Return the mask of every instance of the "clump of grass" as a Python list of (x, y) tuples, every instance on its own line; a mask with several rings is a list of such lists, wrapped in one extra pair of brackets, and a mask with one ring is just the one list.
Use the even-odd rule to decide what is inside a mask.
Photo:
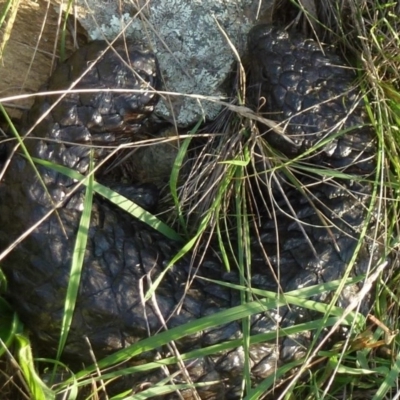
[(363, 91), (366, 104), (366, 110), (376, 133), (378, 142), (376, 188), (378, 206), (380, 214), (380, 222), (384, 224), (383, 237), (377, 238), (385, 243), (387, 256), (391, 261), (376, 282), (374, 290), (374, 300), (371, 313), (374, 317), (366, 321), (366, 326), (351, 339), (342, 350), (339, 358), (337, 353), (330, 359), (327, 371), (309, 371), (310, 376), (306, 384), (299, 383), (292, 391), (294, 398), (326, 398), (329, 392), (329, 398), (363, 398), (380, 399), (397, 397), (398, 393), (394, 395), (398, 381), (398, 310), (397, 267), (399, 204), (398, 190), (399, 174), (399, 66), (399, 38), (400, 24), (398, 3), (361, 0), (322, 1), (315, 9), (305, 7), (311, 2), (296, 2), (299, 19), (318, 19), (317, 24), (328, 31), (330, 39), (340, 43), (347, 56), (357, 60), (361, 79), (360, 87)]

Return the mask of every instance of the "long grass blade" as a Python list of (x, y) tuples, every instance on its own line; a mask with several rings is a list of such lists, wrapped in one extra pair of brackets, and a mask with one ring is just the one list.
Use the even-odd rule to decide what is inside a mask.
[(29, 340), (28, 338), (21, 334), (17, 334), (16, 337), (18, 344), (18, 352), (19, 364), (26, 382), (30, 391), (31, 398), (37, 400), (51, 400), (55, 399), (55, 393), (44, 383), (36, 372), (32, 353)]
[(83, 209), (79, 225), (74, 249), (73, 253), (69, 280), (68, 284), (63, 317), (62, 321), (61, 332), (57, 354), (57, 359), (60, 359), (62, 353), (66, 342), (72, 321), (79, 290), (81, 275), (83, 267), (90, 223), (93, 198), (93, 187), (94, 177), (91, 172), (93, 169), (93, 157), (91, 152), (89, 171), (86, 188), (85, 197), (83, 205)]

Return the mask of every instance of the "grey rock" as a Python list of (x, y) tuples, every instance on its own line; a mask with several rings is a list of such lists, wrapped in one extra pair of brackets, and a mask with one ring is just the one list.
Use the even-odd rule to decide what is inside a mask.
[[(123, 31), (125, 36), (148, 46), (157, 54), (162, 75), (164, 90), (169, 92), (225, 98), (227, 94), (221, 86), (231, 70), (235, 57), (233, 51), (224, 34), (225, 33), (239, 54), (243, 54), (246, 43), (246, 35), (256, 19), (259, 0), (238, 0), (234, 1), (218, 0), (152, 0), (135, 14), (126, 2), (119, 11), (116, 4), (101, 2), (94, 0), (85, 1), (79, 0), (82, 9), (77, 15), (92, 39), (113, 39)], [(221, 105), (202, 99), (190, 98), (179, 95), (163, 96), (156, 109), (157, 114), (172, 121), (176, 121), (177, 125), (183, 127), (196, 123), (200, 119), (213, 119), (221, 109)], [(270, 0), (266, 2), (266, 7), (273, 2)], [(88, 5), (92, 13), (87, 13)]]

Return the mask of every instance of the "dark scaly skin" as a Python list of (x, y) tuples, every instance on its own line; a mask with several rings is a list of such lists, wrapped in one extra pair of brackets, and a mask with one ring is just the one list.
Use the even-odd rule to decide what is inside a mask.
[[(143, 306), (140, 293), (141, 283), (146, 287), (146, 275), (154, 281), (179, 248), (177, 244), (101, 201), (95, 198), (85, 264), (76, 311), (64, 356), (76, 361), (92, 362), (83, 336), (88, 337), (98, 359), (154, 333), (162, 326), (151, 302)], [(290, 203), (308, 236), (309, 242), (291, 216), (292, 211), (278, 189), (271, 191), (283, 210), (277, 214), (278, 236), (275, 224), (266, 212), (260, 228), (262, 246), (270, 260), (266, 262), (257, 239), (253, 239), (252, 269), (254, 286), (271, 290), (278, 290), (268, 263), (279, 272), (283, 291), (340, 278), (353, 254), (360, 228), (364, 221), (371, 192), (370, 185), (344, 180), (342, 190), (328, 183), (313, 186), (311, 194), (321, 201), (316, 206), (328, 219), (330, 231), (322, 227), (320, 216), (305, 198), (296, 189), (285, 188)], [(292, 136), (293, 145), (271, 133), (265, 133), (266, 140), (290, 156), (302, 153), (321, 138), (338, 131), (329, 132), (329, 128), (348, 113), (353, 94), (340, 97), (351, 85), (355, 75), (347, 70), (329, 64), (344, 65), (339, 58), (329, 53), (324, 56), (313, 41), (290, 37), (284, 32), (268, 26), (257, 26), (249, 33), (249, 49), (252, 66), (250, 91), (267, 99), (263, 112), (284, 111), (267, 117), (280, 121), (292, 115), (294, 108), (299, 111), (316, 104), (328, 96), (340, 96), (320, 106), (318, 113), (311, 109), (294, 118), (286, 134)], [(9, 296), (36, 340), (54, 355), (56, 351), (73, 246), (82, 204), (82, 191), (77, 191), (58, 211), (68, 236), (66, 240), (54, 213), (1, 263), (9, 282)], [(156, 101), (155, 96), (132, 94), (120, 99), (120, 94), (91, 94), (69, 96), (34, 132), (35, 136), (67, 139), (71, 141), (113, 143), (141, 134), (143, 120), (150, 114)], [(180, 314), (174, 314), (174, 308), (182, 296), (190, 269), (190, 261), (184, 258), (167, 273), (157, 292), (157, 301), (162, 313), (170, 328), (239, 304), (238, 293), (196, 279), (186, 296)], [(10, 166), (0, 192), (1, 225), (7, 227), (0, 235), (2, 250), (48, 211), (51, 205), (31, 168), (22, 157), (16, 156)], [(366, 176), (373, 174), (373, 134), (365, 126), (345, 134), (309, 161), (322, 166), (341, 168), (346, 172)], [(224, 354), (199, 360), (188, 369), (194, 382), (223, 379), (223, 383), (199, 392), (204, 399), (237, 398), (240, 392), (243, 366), (243, 350), (237, 349)], [(270, 375), (277, 366), (303, 354), (310, 344), (311, 336), (303, 336), (250, 346), (252, 377), (254, 383)], [(26, 140), (31, 155), (53, 161), (86, 173), (89, 165), (88, 150), (82, 146)], [(183, 352), (241, 336), (241, 323), (235, 322), (223, 327), (179, 340), (178, 349)], [(67, 86), (87, 66), (85, 50), (81, 50), (54, 73), (49, 83), (49, 89), (59, 89)], [(58, 201), (75, 183), (55, 172), (39, 167), (54, 201)], [(135, 70), (146, 70), (152, 86), (156, 86), (157, 67), (153, 54), (130, 50)], [(316, 313), (282, 306), (276, 313), (280, 315), (283, 327), (316, 318)], [(222, 265), (209, 258), (200, 265), (199, 274), (210, 278), (238, 282), (235, 274), (224, 274)], [(81, 81), (81, 87), (118, 87), (118, 78), (110, 83), (107, 79), (121, 75), (104, 66), (103, 86), (96, 73)], [(275, 322), (267, 313), (252, 317), (251, 334), (269, 332), (275, 328)], [(355, 268), (356, 273), (365, 272), (371, 255), (366, 240)], [(363, 124), (362, 106), (357, 106), (344, 124), (345, 128)], [(37, 100), (31, 114), (32, 122), (52, 103), (49, 97)], [(338, 305), (346, 306), (358, 289), (353, 287), (342, 292)], [(153, 372), (144, 377), (136, 376), (129, 384), (160, 379), (161, 373)], [(103, 105), (103, 125), (99, 123), (97, 109)], [(151, 204), (152, 196), (143, 188), (138, 200), (147, 196)], [(87, 46), (97, 54), (99, 43)], [(126, 71), (117, 60), (114, 66), (119, 71)], [(128, 87), (138, 88), (138, 83), (126, 81)], [(98, 150), (97, 158), (105, 157), (106, 151)], [(320, 180), (320, 177), (308, 177), (304, 182)], [(155, 355), (147, 353), (141, 358), (150, 359)], [(322, 128), (328, 130), (321, 134), (315, 133)]]
[[(181, 246), (109, 205), (103, 199), (95, 198), (83, 273), (74, 317), (63, 357), (79, 366), (84, 362), (92, 364), (86, 337), (98, 359), (156, 333), (162, 326), (155, 307), (150, 301), (142, 306), (142, 294), (149, 285), (148, 280), (154, 281)], [(57, 209), (66, 234), (62, 231), (58, 218), (54, 213), (2, 261), (2, 268), (8, 279), (8, 297), (30, 331), (42, 354), (55, 355), (57, 348), (73, 249), (83, 202), (83, 190), (78, 190)], [(33, 132), (37, 138), (50, 138), (56, 141), (25, 139), (30, 155), (70, 167), (84, 175), (89, 167), (89, 148), (78, 145), (58, 143), (57, 139), (84, 144), (115, 144), (142, 135), (143, 126), (153, 110), (157, 97), (148, 93), (143, 94), (96, 93), (68, 95)], [(15, 154), (0, 188), (0, 220), (7, 228), (0, 231), (0, 242), (2, 251), (52, 208), (52, 204), (28, 162), (21, 156)], [(157, 292), (156, 298), (163, 318), (171, 328), (237, 304), (237, 295), (211, 284), (202, 282), (195, 283), (187, 293), (181, 312), (177, 316), (175, 309), (185, 290), (191, 263), (187, 258), (178, 264), (166, 275)], [(123, 64), (108, 53), (92, 73), (82, 79), (78, 88), (99, 88), (152, 89), (136, 79)], [(66, 63), (59, 66), (50, 79), (46, 89), (57, 90), (68, 87), (98, 55), (105, 45), (96, 42), (76, 52)], [(217, 398), (231, 387), (237, 373), (226, 366), (216, 371), (212, 360), (200, 360), (191, 367), (193, 379), (216, 380), (231, 376), (231, 382), (213, 386), (212, 391)], [(183, 351), (237, 337), (241, 325), (235, 322), (218, 330), (200, 333), (180, 340), (180, 349)], [(138, 74), (153, 87), (157, 88), (158, 71), (154, 55), (148, 52), (140, 52), (131, 46), (129, 53), (132, 64)], [(37, 166), (54, 203), (63, 199), (76, 185), (71, 179), (51, 170)], [(139, 186), (131, 190), (122, 187), (123, 191), (148, 208), (154, 205), (154, 194), (150, 188)], [(56, 97), (39, 97), (29, 115), (29, 124), (33, 122), (49, 109)], [(220, 280), (223, 273), (221, 266), (210, 259), (202, 263), (201, 270), (208, 277)], [(136, 360), (150, 360), (156, 355), (147, 351)], [(109, 152), (97, 148), (95, 154), (98, 161)], [(129, 379), (130, 386), (141, 379), (140, 375), (135, 375), (135, 379)], [(123, 56), (125, 47), (118, 47), (119, 53)]]
[[(250, 92), (256, 100), (264, 117), (283, 123), (284, 134), (275, 133), (260, 123), (260, 131), (268, 142), (291, 158), (300, 155), (323, 140), (331, 137), (342, 131), (344, 132), (305, 158), (305, 166), (336, 169), (359, 178), (373, 179), (376, 149), (373, 130), (367, 125), (362, 102), (353, 86), (355, 75), (338, 56), (325, 49), (323, 53), (315, 41), (305, 39), (295, 33), (291, 35), (270, 25), (257, 25), (250, 31), (248, 40), (249, 56), (252, 61), (250, 76)], [(349, 179), (336, 179), (321, 183), (321, 175), (300, 171), (296, 176), (301, 183), (309, 187), (305, 192), (308, 199), (285, 181), (280, 182), (288, 200), (284, 199), (273, 179), (269, 195), (275, 198), (280, 208), (277, 213), (277, 228), (273, 220), (266, 220), (260, 229), (263, 247), (269, 256), (269, 261), (276, 271), (280, 270), (281, 284), (285, 290), (293, 290), (304, 283), (313, 284), (340, 279), (351, 259), (367, 214), (366, 211), (371, 201), (372, 185)], [(372, 256), (372, 265), (377, 262), (378, 250), (370, 253), (371, 240), (366, 239), (354, 269), (356, 273), (364, 273)], [(264, 258), (260, 255), (253, 257), (253, 265), (265, 263)], [(342, 296), (342, 306), (348, 305), (345, 292)]]
[[(338, 131), (365, 125), (365, 118), (362, 107), (359, 106), (359, 92), (353, 88), (355, 76), (354, 70), (344, 64), (340, 57), (325, 49), (323, 53), (317, 43), (311, 40), (306, 40), (298, 35), (279, 30), (269, 25), (260, 25), (253, 28), (249, 35), (249, 47), (251, 58), (259, 61), (252, 64), (253, 80), (259, 84), (257, 89), (267, 101), (261, 111), (271, 113), (266, 117), (276, 120), (288, 120), (289, 125), (286, 133), (293, 143), (291, 146), (278, 135), (268, 135), (268, 141), (280, 150), (289, 155), (300, 154), (326, 137), (331, 136)], [(354, 172), (369, 174), (374, 168), (373, 157), (375, 147), (371, 145), (373, 137), (368, 126), (329, 142), (323, 149), (324, 156), (317, 158), (316, 163), (335, 168), (347, 167), (354, 162), (356, 152), (367, 151), (362, 160), (358, 161)], [(370, 162), (363, 162), (364, 158)]]
[[(338, 56), (326, 50), (323, 54), (317, 43), (311, 40), (306, 40), (297, 34), (291, 35), (270, 25), (258, 25), (250, 31), (248, 41), (251, 66), (249, 91), (264, 117), (283, 123), (284, 135), (273, 132), (260, 123), (260, 131), (270, 144), (291, 158), (300, 155), (326, 138), (331, 137), (341, 131), (349, 130), (328, 142), (311, 155), (304, 158), (305, 166), (333, 169), (361, 178), (373, 179), (376, 147), (373, 130), (367, 125), (362, 103), (353, 87), (355, 75)], [(266, 219), (260, 228), (261, 241), (253, 240), (253, 270), (260, 271), (267, 261), (259, 248), (261, 242), (269, 264), (280, 278), (280, 284), (285, 291), (339, 279), (344, 275), (355, 251), (360, 233), (364, 226), (368, 208), (371, 201), (372, 185), (352, 179), (336, 179), (321, 183), (321, 175), (299, 170), (296, 176), (301, 184), (308, 186), (305, 196), (282, 179), (280, 183), (287, 199), (283, 198), (278, 184), (273, 180), (268, 195), (276, 199), (279, 207), (275, 206), (277, 223), (272, 219)], [(372, 241), (370, 229), (362, 245), (350, 276), (366, 273), (370, 266), (376, 266), (383, 251), (383, 245)], [(317, 318), (319, 314), (305, 313), (295, 308), (283, 318), (282, 326)], [(285, 343), (292, 354), (305, 352), (310, 339), (303, 339), (298, 344), (289, 339), (282, 340), (281, 354), (285, 354)], [(347, 308), (357, 291), (357, 287), (349, 287), (341, 293), (337, 305)], [(364, 313), (368, 310), (368, 302), (364, 301), (361, 308)], [(271, 288), (270, 282), (263, 277), (265, 288)], [(328, 299), (322, 295), (313, 299), (323, 301)], [(373, 214), (370, 224), (375, 223)], [(266, 174), (266, 179), (271, 178), (271, 174)]]

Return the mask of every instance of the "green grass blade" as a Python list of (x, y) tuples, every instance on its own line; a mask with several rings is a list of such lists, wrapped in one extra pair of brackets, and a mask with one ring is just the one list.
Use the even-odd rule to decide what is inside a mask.
[[(240, 281), (241, 286), (249, 285), (249, 290), (245, 291), (240, 291), (241, 303), (245, 304), (252, 299), (251, 286), (251, 268), (250, 231), (247, 211), (245, 179), (246, 175), (246, 170), (242, 167), (246, 167), (250, 161), (250, 156), (247, 147), (244, 147), (244, 154), (240, 154), (238, 160), (233, 160), (231, 165), (235, 166), (234, 192), (235, 196), (236, 222), (237, 243), (238, 243), (237, 253)], [(251, 362), (249, 356), (250, 319), (247, 317), (242, 320), (243, 343), (244, 359), (243, 372), (245, 388), (251, 388)]]
[(196, 125), (192, 130), (187, 133), (190, 136), (185, 139), (181, 145), (172, 170), (169, 183), (170, 187), (170, 193), (172, 197), (177, 213), (178, 219), (187, 237), (187, 228), (186, 223), (183, 217), (184, 214), (181, 209), (181, 205), (179, 199), (178, 190), (177, 190), (179, 183), (179, 175), (180, 171), (185, 159), (190, 144), (195, 134), (198, 130), (200, 126), (203, 121), (199, 120)]
[(87, 180), (85, 198), (81, 217), (76, 238), (75, 247), (73, 253), (72, 262), (66, 297), (60, 337), (57, 353), (57, 359), (60, 359), (63, 350), (66, 343), (75, 308), (76, 300), (78, 295), (80, 283), (81, 274), (83, 267), (91, 216), (93, 197), (93, 187), (94, 177), (91, 172), (93, 169), (93, 158), (91, 152), (90, 161), (89, 174)]
[(59, 51), (60, 56), (60, 60), (61, 62), (65, 61), (66, 57), (66, 36), (68, 32), (67, 26), (68, 20), (71, 14), (71, 9), (73, 8), (74, 4), (73, 0), (68, 0), (66, 8), (64, 14), (64, 19), (61, 30), (60, 45), (60, 53)]
[(126, 395), (132, 392), (130, 391), (117, 396), (112, 397), (110, 400), (143, 400), (151, 398), (157, 396), (168, 395), (166, 394), (172, 393), (178, 390), (183, 390), (193, 388), (198, 388), (211, 386), (213, 384), (219, 384), (218, 380), (213, 382), (205, 382), (190, 384), (186, 384), (164, 385), (165, 386), (157, 385), (148, 389), (146, 389), (140, 392), (130, 396)]
[(372, 400), (382, 400), (388, 398), (386, 395), (390, 389), (398, 387), (398, 385), (400, 374), (400, 353), (398, 353), (396, 358), (389, 372), (385, 378), (376, 392)]
[[(321, 325), (322, 319), (318, 319), (310, 322), (295, 325), (276, 331), (254, 335), (249, 337), (249, 345), (274, 341), (278, 337), (283, 337), (300, 333), (298, 332), (315, 331)], [(187, 361), (229, 351), (243, 345), (243, 339), (236, 339), (194, 350), (180, 355), (180, 360)], [(173, 365), (178, 362), (178, 358), (174, 356), (144, 364), (126, 368), (116, 371), (103, 374), (101, 378), (105, 380), (133, 374), (147, 372), (168, 365)], [(90, 367), (80, 373), (75, 377), (81, 379), (78, 385), (83, 386), (89, 384), (93, 378), (82, 380), (95, 371)], [(338, 316), (327, 319), (327, 327), (333, 326), (339, 320)], [(103, 369), (110, 367), (114, 364), (110, 363), (107, 365), (102, 365)], [(186, 325), (181, 328), (185, 330)], [(71, 380), (64, 383), (71, 383)]]
[(12, 343), (16, 334), (23, 332), (23, 326), (19, 319), (17, 314), (13, 310), (6, 300), (0, 297), (0, 357), (5, 353)]
[[(33, 169), (40, 183), (44, 189), (47, 195), (49, 200), (54, 206), (52, 197), (51, 196), (44, 181), (43, 180), (34, 162), (33, 157), (31, 157), (25, 144), (14, 125), (5, 109), (0, 102), (0, 111), (3, 115), (10, 129), (17, 140), (18, 143), (22, 150), (23, 154)], [(55, 212), (57, 213), (57, 209)]]
[[(105, 186), (97, 182), (93, 182), (93, 189), (97, 194), (101, 195), (109, 201), (151, 227), (163, 234), (170, 239), (182, 242), (182, 237), (175, 231), (156, 217), (139, 206), (130, 200)], [(64, 166), (58, 165), (48, 161), (36, 158), (32, 158), (35, 162), (48, 168), (52, 169), (80, 182), (85, 185), (87, 184), (86, 177), (73, 170), (70, 169)]]
[[(164, 345), (170, 342), (206, 329), (215, 327), (248, 317), (255, 314), (286, 305), (285, 296), (280, 296), (280, 298), (272, 300), (268, 299), (263, 299), (251, 302), (222, 311), (215, 314), (198, 319), (181, 326), (160, 333), (152, 337), (144, 339), (135, 344), (117, 352), (109, 356), (98, 362), (97, 366), (100, 368), (106, 368), (124, 361), (142, 353)], [(324, 312), (327, 306), (311, 300), (298, 299), (293, 297), (289, 297), (290, 301), (294, 304), (299, 302), (307, 308), (312, 310)], [(275, 330), (269, 334), (264, 334), (260, 336), (265, 341), (270, 340), (276, 337), (277, 333)], [(353, 315), (348, 315), (342, 323), (350, 326), (353, 322)], [(302, 325), (296, 325), (296, 332), (298, 333), (299, 326), (305, 329), (311, 329), (312, 323), (306, 323)], [(96, 371), (96, 366), (88, 368), (82, 376), (78, 374), (77, 378), (80, 378), (87, 373)], [(339, 308), (331, 310), (332, 314), (339, 314), (339, 319), (342, 314), (343, 310)], [(292, 332), (289, 328), (285, 328), (284, 333)], [(238, 343), (243, 344), (241, 338)], [(320, 324), (314, 327), (319, 329)]]
[(302, 359), (298, 360), (286, 364), (277, 369), (275, 373), (261, 382), (253, 389), (249, 391), (244, 400), (259, 400), (264, 393), (269, 389), (273, 387), (275, 381), (277, 381), (293, 369), (301, 365), (305, 361)]
[[(325, 314), (329, 312), (330, 314), (340, 316), (344, 313), (342, 308), (323, 303), (310, 300), (306, 300), (310, 297), (318, 295), (325, 292), (330, 292), (337, 289), (342, 283), (341, 279), (321, 284), (311, 286), (300, 289), (282, 294), (254, 288), (249, 289), (242, 286), (230, 283), (212, 280), (207, 278), (202, 278), (202, 279), (233, 289), (244, 291), (250, 291), (255, 295), (263, 297), (277, 302), (277, 305), (281, 300), (285, 305), (290, 304), (320, 312)], [(345, 318), (359, 326), (365, 326), (365, 318), (363, 315), (352, 312)], [(351, 285), (364, 280), (366, 276), (361, 276), (346, 280), (346, 285)]]
[(3, 5), (3, 6), (0, 12), (0, 28), (1, 28), (4, 22), (7, 15), (7, 14), (11, 8), (13, 1), (14, 0), (7, 0)]
[(49, 388), (45, 384), (41, 379), (37, 373), (35, 369), (34, 363), (29, 340), (23, 335), (17, 333), (16, 337), (18, 345), (18, 352), (19, 364), (26, 382), (30, 391), (32, 399), (39, 400), (51, 400), (55, 399), (55, 393)]

